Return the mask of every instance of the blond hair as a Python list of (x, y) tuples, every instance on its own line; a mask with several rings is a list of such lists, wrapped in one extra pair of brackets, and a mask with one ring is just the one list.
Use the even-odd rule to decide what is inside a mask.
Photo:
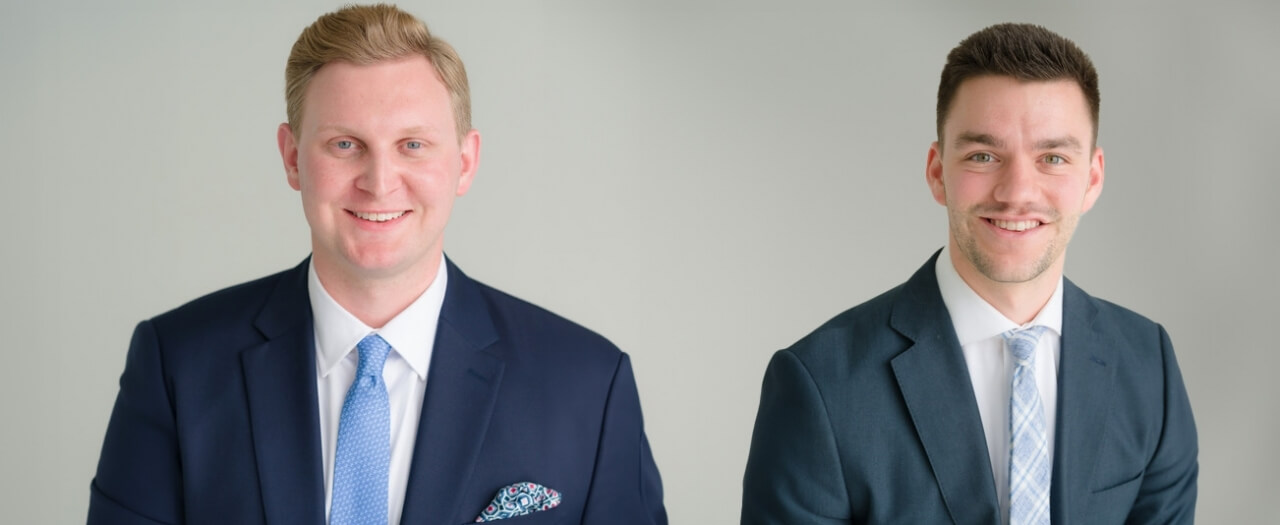
[(378, 4), (365, 6), (351, 5), (321, 16), (303, 31), (291, 49), (285, 72), (285, 89), (288, 123), (295, 133), (299, 133), (306, 90), (316, 72), (329, 62), (342, 61), (365, 65), (419, 55), (428, 59), (449, 93), (459, 141), (471, 128), (470, 93), (465, 67), (453, 47), (445, 41), (432, 35), (424, 23), (393, 5)]

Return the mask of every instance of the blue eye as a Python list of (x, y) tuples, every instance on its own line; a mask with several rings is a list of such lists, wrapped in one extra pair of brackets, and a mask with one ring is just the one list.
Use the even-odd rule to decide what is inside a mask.
[(355, 146), (354, 142), (349, 140), (340, 140), (335, 143), (335, 146), (339, 149), (345, 150), (354, 148)]
[(410, 141), (405, 144), (405, 148), (412, 149), (421, 149), (425, 147), (423, 143), (418, 141)]

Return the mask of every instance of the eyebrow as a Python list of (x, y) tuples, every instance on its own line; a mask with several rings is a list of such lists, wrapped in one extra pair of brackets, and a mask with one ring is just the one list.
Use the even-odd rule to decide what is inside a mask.
[(322, 134), (327, 132), (334, 133), (341, 135), (355, 135), (354, 130), (351, 129), (344, 126), (332, 124), (322, 124), (324, 125), (319, 125), (314, 128), (314, 132)]
[[(973, 144), (977, 144), (995, 148), (1003, 148), (1005, 142), (989, 134), (972, 132), (963, 132), (956, 138), (954, 146), (958, 148)], [(1073, 135), (1041, 140), (1033, 144), (1036, 150), (1069, 149), (1076, 151), (1083, 151), (1081, 143)]]
[(954, 145), (957, 149), (972, 144), (978, 144), (996, 148), (1003, 148), (1004, 142), (989, 134), (970, 132), (963, 132), (955, 140)]
[(1040, 150), (1069, 149), (1075, 151), (1084, 151), (1081, 144), (1074, 136), (1066, 136), (1064, 137), (1048, 139), (1038, 141), (1035, 145), (1035, 149)]

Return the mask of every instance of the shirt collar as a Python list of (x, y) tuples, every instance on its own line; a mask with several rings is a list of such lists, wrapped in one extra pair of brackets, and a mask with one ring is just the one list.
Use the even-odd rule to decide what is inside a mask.
[(420, 379), (425, 379), (432, 352), (440, 314), (447, 286), (448, 276), (445, 259), (442, 255), (436, 276), (427, 289), (407, 307), (380, 329), (374, 329), (366, 325), (340, 305), (328, 294), (315, 271), (314, 261), (308, 267), (308, 292), (312, 310), (317, 351), (317, 364), (321, 377), (327, 376), (337, 364), (356, 348), (357, 343), (371, 333), (378, 333), (390, 344), (394, 352), (407, 362)]
[(937, 259), (935, 269), (942, 298), (951, 318), (959, 343), (963, 346), (994, 337), (1010, 330), (1038, 325), (1045, 326), (1061, 337), (1062, 317), (1063, 277), (1059, 277), (1057, 285), (1049, 300), (1032, 321), (1021, 326), (1009, 319), (978, 295), (959, 275), (952, 262), (948, 247), (944, 247)]

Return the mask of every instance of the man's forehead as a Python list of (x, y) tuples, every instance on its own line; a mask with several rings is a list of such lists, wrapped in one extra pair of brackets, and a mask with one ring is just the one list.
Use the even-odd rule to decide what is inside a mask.
[(421, 55), (409, 55), (404, 57), (383, 59), (369, 62), (357, 62), (346, 60), (333, 60), (316, 69), (308, 84), (308, 90), (324, 78), (337, 78), (356, 85), (368, 83), (385, 76), (399, 76), (410, 74), (421, 77), (424, 81), (429, 78), (435, 82), (423, 82), (423, 84), (438, 84), (442, 89), (446, 89), (440, 74), (428, 58)]
[(1023, 80), (1005, 76), (983, 76), (966, 80), (958, 88), (943, 126), (945, 144), (949, 146), (976, 144), (1000, 147), (1015, 139), (1025, 143), (1033, 143), (1042, 149), (1067, 148), (1083, 149), (1083, 145), (1092, 142), (1093, 125), (1088, 103), (1080, 86), (1072, 80)]
[[(389, 117), (399, 114), (408, 117), (425, 112), (432, 114), (445, 113), (445, 117), (452, 118), (451, 96), (436, 71), (424, 57), (411, 57), (406, 59), (386, 60), (365, 65), (344, 61), (330, 62), (318, 70), (307, 87), (302, 107), (303, 120), (320, 119), (312, 126), (341, 125), (344, 118), (385, 114)], [(338, 122), (323, 122), (337, 118)]]

